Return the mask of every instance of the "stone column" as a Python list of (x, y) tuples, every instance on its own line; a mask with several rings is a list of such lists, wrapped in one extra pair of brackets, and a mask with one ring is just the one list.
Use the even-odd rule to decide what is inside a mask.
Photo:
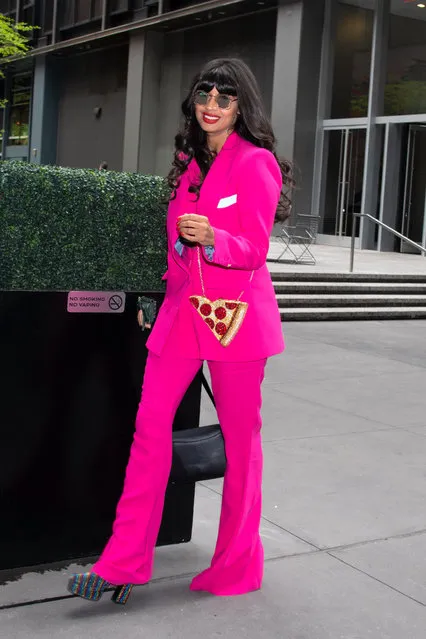
[(60, 92), (60, 74), (59, 69), (60, 61), (44, 56), (35, 58), (34, 78), (32, 100), (32, 111), (30, 131), (30, 152), (29, 156), (30, 162), (41, 164), (56, 164), (58, 116)]
[(273, 91), (272, 122), (277, 137), (279, 154), (294, 162), (297, 169), (299, 189), (294, 198), (294, 212), (311, 214), (318, 104), (321, 54), (324, 17), (324, 0), (305, 0), (301, 2), (290, 2), (286, 0), (280, 0), (278, 8)]
[(123, 159), (123, 170), (131, 172), (154, 173), (156, 168), (157, 140), (159, 121), (160, 84), (163, 55), (163, 35), (155, 32), (143, 32), (132, 35), (130, 39), (129, 50), (126, 103)]

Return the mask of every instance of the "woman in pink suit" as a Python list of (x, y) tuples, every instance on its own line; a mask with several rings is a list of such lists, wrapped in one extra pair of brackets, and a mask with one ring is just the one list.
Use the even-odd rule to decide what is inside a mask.
[(235, 58), (210, 61), (195, 79), (183, 107), (185, 125), (182, 133), (177, 136), (175, 156), (169, 180), (172, 191), (167, 220), (168, 254), (167, 289), (165, 299), (147, 344), (149, 350), (135, 432), (122, 495), (118, 505), (112, 536), (92, 572), (74, 575), (69, 582), (69, 591), (78, 596), (96, 601), (108, 585), (116, 586), (112, 600), (125, 604), (133, 585), (147, 583), (152, 576), (154, 552), (172, 460), (172, 424), (177, 407), (204, 360), (208, 361), (219, 420), (224, 436), (227, 461), (218, 538), (211, 566), (192, 580), (191, 589), (207, 591), (216, 595), (238, 595), (261, 588), (264, 556), (260, 535), (262, 460), (261, 435), (261, 385), (267, 358), (283, 351), (284, 346), (279, 312), (266, 262), (270, 235), (275, 219), (285, 219), (289, 203), (282, 186), (292, 186), (289, 165), (276, 159), (274, 135), (266, 115), (254, 76), (244, 63)]

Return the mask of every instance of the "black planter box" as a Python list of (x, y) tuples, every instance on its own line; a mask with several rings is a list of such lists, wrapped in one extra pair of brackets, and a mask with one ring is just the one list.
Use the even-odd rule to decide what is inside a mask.
[[(25, 292), (5, 291), (0, 295), (0, 570), (97, 555), (102, 549), (109, 536), (117, 502), (121, 492), (132, 436), (147, 352), (145, 344), (150, 331), (142, 332), (136, 322), (137, 293), (127, 293), (124, 313), (68, 313), (66, 292)], [(171, 544), (190, 541), (192, 530), (194, 487), (169, 485), (158, 544)], [(175, 430), (199, 425), (201, 378), (197, 376), (179, 408), (174, 425)], [(144, 293), (162, 303), (163, 293)]]

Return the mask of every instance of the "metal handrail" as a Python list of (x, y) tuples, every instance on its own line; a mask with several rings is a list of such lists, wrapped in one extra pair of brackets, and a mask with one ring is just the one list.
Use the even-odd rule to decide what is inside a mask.
[(350, 271), (352, 274), (354, 265), (355, 243), (356, 219), (357, 218), (365, 217), (401, 239), (407, 243), (420, 250), (424, 257), (426, 254), (426, 247), (419, 244), (410, 239), (371, 215), (366, 213), (353, 213), (352, 228), (351, 246), (350, 259)]

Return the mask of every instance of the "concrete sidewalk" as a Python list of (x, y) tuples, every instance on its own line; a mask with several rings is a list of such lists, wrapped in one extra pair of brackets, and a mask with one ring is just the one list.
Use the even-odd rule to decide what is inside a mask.
[[(390, 252), (380, 252), (369, 250), (355, 250), (354, 273), (406, 274), (412, 274), (426, 275), (426, 258), (419, 255)], [(291, 257), (288, 251), (283, 257), (283, 262), (269, 262), (268, 266), (271, 272), (283, 272), (296, 273), (300, 272), (321, 273), (348, 273), (350, 262), (350, 249), (348, 248), (316, 244), (310, 248), (317, 261), (315, 265), (303, 264), (297, 264), (285, 259)], [(284, 245), (278, 241), (271, 241), (268, 259), (275, 260), (280, 256)]]
[[(196, 639), (425, 639), (426, 627), (426, 321), (394, 322), (294, 323), (284, 326), (288, 351), (270, 361), (264, 391), (264, 440), (265, 460), (263, 533), (266, 555), (264, 587), (260, 592), (237, 598), (221, 598), (188, 592), (191, 575), (208, 565), (214, 547), (220, 504), (221, 481), (208, 482), (197, 487), (194, 536), (191, 544), (158, 549), (155, 580), (149, 585), (136, 589), (125, 609), (113, 605), (106, 596), (98, 605), (66, 597), (66, 577), (76, 566), (30, 574), (0, 587), (0, 605), (29, 602), (24, 606), (0, 610), (0, 639), (93, 639), (132, 639), (142, 637)], [(203, 404), (203, 423), (211, 423), (216, 418), (206, 398)], [(52, 597), (43, 603), (29, 604), (32, 600)]]

